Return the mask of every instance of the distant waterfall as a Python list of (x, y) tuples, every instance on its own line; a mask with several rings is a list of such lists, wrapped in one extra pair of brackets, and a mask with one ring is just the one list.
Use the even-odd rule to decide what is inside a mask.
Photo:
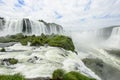
[(115, 27), (112, 31), (111, 36), (112, 36), (116, 35), (114, 36), (120, 36), (120, 27)]
[(1, 18), (0, 16), (0, 30), (2, 30), (5, 23), (5, 22), (4, 18)]
[(100, 29), (96, 31), (97, 33), (96, 34), (99, 39), (102, 38), (100, 39), (106, 40), (112, 37), (112, 36), (119, 35), (120, 35), (120, 26), (111, 26), (113, 27), (108, 27)]
[(0, 18), (0, 33), (3, 35), (9, 35), (18, 33), (31, 34), (40, 35), (41, 33), (48, 34), (54, 34), (52, 33), (57, 34), (62, 34), (63, 33), (63, 29), (62, 26), (59, 25), (54, 23), (46, 23), (45, 21), (41, 20), (33, 20), (35, 21), (28, 19), (6, 19), (4, 24), (3, 18)]

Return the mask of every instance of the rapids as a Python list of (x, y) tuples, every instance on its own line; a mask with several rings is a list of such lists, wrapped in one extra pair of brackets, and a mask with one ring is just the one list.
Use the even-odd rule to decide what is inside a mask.
[(99, 80), (101, 79), (97, 76), (97, 75), (84, 65), (84, 64), (76, 54), (76, 53), (69, 51), (67, 51), (61, 48), (53, 47), (48, 46), (48, 47), (43, 46), (39, 47), (22, 46), (20, 43), (18, 43), (14, 45), (9, 47), (5, 47), (5, 50), (6, 48), (7, 52), (0, 52), (0, 60), (8, 58), (14, 58), (19, 60), (18, 64), (12, 65), (7, 65), (9, 66), (3, 65), (1, 65), (0, 68), (0, 74), (7, 74), (22, 73), (27, 78), (44, 77), (51, 77), (52, 72), (56, 69), (61, 68), (66, 70), (67, 71), (78, 71), (90, 77), (93, 77)]

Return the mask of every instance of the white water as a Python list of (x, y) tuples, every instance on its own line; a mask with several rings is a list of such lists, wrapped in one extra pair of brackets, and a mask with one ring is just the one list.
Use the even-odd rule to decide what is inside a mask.
[(2, 27), (2, 30), (0, 32), (1, 35), (0, 36), (10, 35), (19, 33), (30, 34), (41, 35), (41, 33), (48, 34), (53, 34), (51, 33), (58, 34), (62, 34), (63, 32), (63, 30), (61, 26), (54, 23), (48, 23), (44, 22), (46, 23), (39, 21), (36, 20), (32, 21), (34, 20), (24, 19), (6, 19), (4, 24), (3, 22), (0, 18), (0, 30)]
[[(22, 46), (22, 45), (18, 43), (19, 44), (15, 44), (15, 45), (10, 47), (6, 47), (6, 50), (10, 51), (14, 51), (12, 52), (10, 52), (0, 53), (0, 61), (1, 59), (10, 58), (15, 58), (19, 60), (19, 63), (15, 65), (9, 66), (5, 67), (7, 66), (0, 66), (0, 74), (8, 74), (21, 73), (26, 76), (24, 77), (30, 78), (37, 77), (41, 76), (39, 77), (47, 77), (47, 76), (51, 77), (51, 75), (55, 69), (62, 68), (66, 70), (67, 71), (78, 71), (88, 76), (93, 77), (99, 80), (101, 79), (96, 75), (91, 70), (87, 68), (76, 54), (77, 53), (74, 53), (70, 51), (66, 51), (66, 50), (55, 47), (38, 47)], [(33, 63), (28, 62), (28, 61), (31, 57), (33, 61)], [(36, 56), (40, 59), (36, 60), (35, 60), (34, 56)], [(17, 52), (18, 51), (20, 52)]]
[[(73, 32), (72, 34), (72, 38), (76, 47), (77, 53), (78, 51), (79, 56), (81, 59), (89, 57), (90, 58), (98, 58), (102, 60), (106, 63), (118, 69), (119, 71), (120, 69), (120, 58), (119, 58), (115, 56), (111, 55), (105, 51), (105, 49), (112, 50), (120, 50), (120, 27), (114, 27), (111, 32), (108, 33), (111, 33), (109, 37), (108, 38), (108, 39), (103, 40), (103, 37), (98, 35), (99, 33), (96, 32), (99, 30), (88, 32), (90, 31), (78, 32)], [(104, 32), (103, 30), (102, 32)]]

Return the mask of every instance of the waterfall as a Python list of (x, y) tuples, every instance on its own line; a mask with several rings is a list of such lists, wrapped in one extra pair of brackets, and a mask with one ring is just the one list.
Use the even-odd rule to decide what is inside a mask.
[(116, 37), (114, 36), (119, 37), (120, 35), (120, 27), (114, 27), (111, 32), (111, 34), (109, 38)]
[(28, 19), (23, 19), (23, 25), (22, 32), (25, 33), (29, 33), (27, 34), (32, 33), (30, 20)]
[[(113, 67), (118, 69), (119, 71), (120, 69), (120, 59), (115, 57), (116, 56), (111, 55), (107, 52), (105, 50), (109, 49), (113, 50), (115, 49), (120, 50), (120, 27), (118, 26), (116, 27), (111, 27), (100, 29), (95, 31), (87, 32), (89, 31), (84, 32), (86, 31), (82, 32), (72, 32), (72, 38), (75, 46), (78, 53), (78, 55), (81, 59), (90, 57), (93, 58), (97, 58), (102, 60), (106, 63)], [(103, 40), (100, 40), (101, 39)]]
[(4, 19), (0, 19), (0, 31), (1, 29), (0, 33), (3, 35), (10, 35), (20, 33), (29, 34), (27, 35), (31, 34), (30, 35), (32, 34), (37, 35), (41, 35), (41, 33), (48, 34), (48, 35), (51, 34), (62, 34), (63, 33), (63, 29), (62, 26), (59, 25), (54, 23), (46, 23), (45, 21), (41, 20), (32, 20), (25, 18), (23, 19), (6, 19), (4, 24), (4, 20), (3, 22)]
[(111, 34), (107, 41), (105, 43), (109, 46), (107, 47), (113, 48), (120, 49), (119, 45), (120, 47), (120, 27), (114, 27), (112, 30)]
[[(115, 54), (115, 52), (114, 52), (110, 54), (107, 50), (111, 50), (115, 51), (119, 53), (120, 49), (120, 27), (118, 26), (115, 27), (110, 27), (99, 29), (94, 31), (90, 30), (92, 31), (89, 31), (85, 30), (87, 31), (76, 32), (72, 32), (71, 35), (73, 41), (77, 52), (78, 54), (77, 58), (78, 56), (82, 61), (82, 59), (89, 58), (91, 60), (98, 59), (102, 61), (109, 66), (105, 70), (105, 66), (102, 68), (98, 69), (98, 70), (102, 70), (97, 72), (97, 71), (98, 66), (93, 62), (87, 64), (92, 66), (89, 67), (92, 71), (96, 70), (96, 75), (101, 76), (99, 77), (103, 80), (118, 80), (120, 77), (119, 78), (120, 72), (120, 57)], [(117, 73), (114, 75), (114, 73), (108, 73), (111, 72), (115, 72)], [(95, 68), (93, 65), (90, 64), (95, 64)], [(111, 67), (114, 69), (109, 69)], [(108, 74), (109, 76), (105, 75)], [(117, 74), (117, 76), (115, 76), (116, 74)], [(102, 77), (101, 75), (102, 73)], [(111, 75), (111, 79), (110, 77)], [(116, 71), (117, 69), (117, 72)]]
[(96, 30), (96, 33), (95, 33), (98, 38), (103, 40), (107, 40), (108, 39), (112, 36), (115, 35), (119, 35), (119, 32), (120, 26), (110, 26), (112, 27), (107, 27)]

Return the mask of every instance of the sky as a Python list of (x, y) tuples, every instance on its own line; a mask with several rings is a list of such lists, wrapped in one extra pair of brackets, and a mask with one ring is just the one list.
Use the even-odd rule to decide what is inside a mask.
[(0, 0), (0, 15), (1, 17), (12, 18), (22, 18), (26, 17), (31, 19), (44, 20), (47, 22), (53, 22), (61, 25), (67, 29), (72, 30), (90, 29), (92, 29), (104, 27), (115, 25), (120, 25), (120, 0)]

